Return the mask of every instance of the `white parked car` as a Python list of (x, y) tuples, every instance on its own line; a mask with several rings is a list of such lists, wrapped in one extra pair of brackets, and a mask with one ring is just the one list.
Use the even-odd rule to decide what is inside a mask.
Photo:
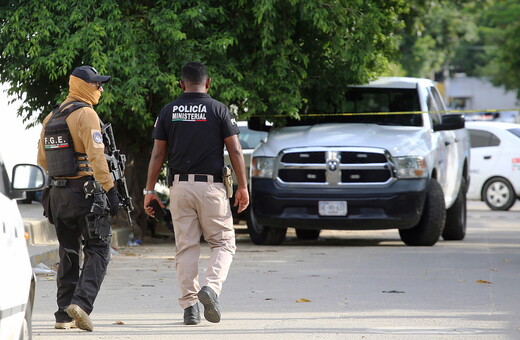
[(520, 121), (519, 111), (502, 111), (500, 112), (483, 112), (471, 113), (465, 114), (465, 121), (489, 121), (498, 122), (519, 123)]
[(497, 122), (466, 122), (466, 126), (470, 134), (471, 144), (470, 183), (467, 195), (468, 199), (484, 201), (492, 210), (509, 210), (520, 196), (520, 124)]
[(35, 290), (35, 279), (30, 261), (22, 218), (16, 200), (25, 198), (25, 191), (40, 190), (44, 188), (46, 181), (46, 176), (44, 170), (36, 165), (23, 164), (15, 165), (10, 182), (4, 163), (0, 156), (0, 271), (1, 275), (0, 284), (0, 340), (15, 339), (31, 339), (31, 321)]

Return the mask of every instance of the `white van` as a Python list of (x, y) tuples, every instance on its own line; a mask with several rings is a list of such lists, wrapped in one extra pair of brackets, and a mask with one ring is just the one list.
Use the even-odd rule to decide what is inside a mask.
[(47, 180), (45, 171), (39, 166), (27, 164), (19, 164), (14, 166), (10, 182), (3, 160), (0, 155), (0, 271), (2, 278), (0, 282), (0, 340), (15, 339), (31, 339), (31, 321), (35, 290), (35, 278), (33, 273), (27, 246), (26, 235), (21, 215), (16, 200), (25, 199), (25, 191), (34, 191), (44, 189)]

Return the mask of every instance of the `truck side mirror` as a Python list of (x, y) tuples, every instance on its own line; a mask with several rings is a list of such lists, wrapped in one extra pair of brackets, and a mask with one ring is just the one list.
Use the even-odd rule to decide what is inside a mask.
[(442, 120), (441, 124), (434, 124), (433, 129), (435, 131), (450, 130), (454, 130), (461, 129), (465, 127), (465, 119), (463, 115), (461, 114), (447, 114), (442, 116)]
[(268, 132), (270, 130), (271, 126), (268, 126), (265, 121), (265, 120), (262, 119), (262, 120), (258, 117), (250, 117), (248, 120), (248, 127), (250, 130), (259, 131), (264, 131)]
[(25, 199), (25, 195), (26, 191), (36, 191), (44, 189), (47, 185), (47, 180), (48, 180), (46, 172), (42, 167), (36, 165), (30, 164), (18, 164), (14, 166), (12, 173), (12, 182), (10, 188), (10, 195), (9, 195), (11, 199)]

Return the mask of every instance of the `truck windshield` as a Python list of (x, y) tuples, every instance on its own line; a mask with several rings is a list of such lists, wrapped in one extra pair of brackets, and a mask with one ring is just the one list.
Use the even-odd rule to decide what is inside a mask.
[(422, 115), (417, 113), (407, 114), (402, 112), (416, 112), (420, 111), (420, 103), (416, 89), (351, 87), (353, 88), (348, 88), (334, 112), (321, 112), (313, 114), (302, 115), (300, 120), (290, 119), (285, 126), (309, 125), (323, 123), (365, 123), (385, 125), (406, 126), (423, 126)]

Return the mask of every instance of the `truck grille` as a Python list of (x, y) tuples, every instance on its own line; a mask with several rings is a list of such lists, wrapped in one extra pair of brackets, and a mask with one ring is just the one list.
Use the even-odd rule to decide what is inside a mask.
[(285, 163), (310, 164), (315, 163), (325, 163), (325, 152), (297, 152), (295, 153), (284, 154), (281, 161)]
[(366, 185), (386, 185), (395, 178), (390, 155), (384, 149), (372, 148), (335, 148), (301, 148), (284, 150), (279, 156), (277, 179), (281, 184), (286, 185), (296, 184), (301, 185), (307, 184), (312, 185), (343, 186)]
[(375, 153), (359, 152), (340, 152), (342, 163), (349, 163), (354, 164), (359, 163), (363, 164), (370, 163), (386, 163), (387, 160), (384, 154)]

